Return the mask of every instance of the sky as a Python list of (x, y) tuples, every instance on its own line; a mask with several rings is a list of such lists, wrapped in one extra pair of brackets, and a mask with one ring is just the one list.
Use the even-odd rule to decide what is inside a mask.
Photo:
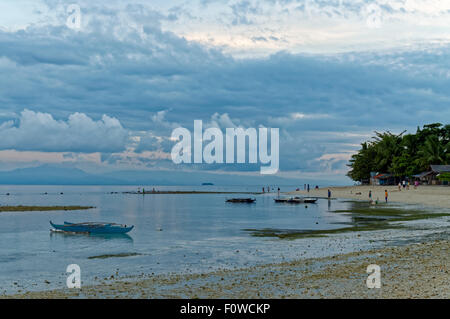
[[(415, 132), (417, 126), (437, 122), (448, 124), (450, 116), (450, 0), (306, 0), (230, 1), (220, 0), (168, 1), (2, 0), (0, 4), (0, 171), (51, 164), (79, 168), (88, 172), (111, 172), (125, 170), (206, 172), (235, 175), (237, 183), (250, 175), (259, 175), (259, 165), (217, 164), (175, 165), (169, 154), (175, 142), (170, 138), (173, 128), (184, 127), (193, 130), (193, 120), (202, 120), (205, 127), (217, 127), (223, 130), (230, 127), (275, 127), (280, 129), (280, 169), (277, 176), (291, 178), (296, 182), (306, 178), (329, 183), (352, 183), (346, 176), (348, 160), (358, 149), (361, 143), (374, 135), (374, 131)], [(80, 9), (79, 20), (73, 19), (73, 4)]]

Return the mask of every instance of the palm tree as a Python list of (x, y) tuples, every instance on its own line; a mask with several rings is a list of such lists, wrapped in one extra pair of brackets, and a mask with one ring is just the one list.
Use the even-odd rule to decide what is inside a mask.
[(402, 151), (402, 144), (401, 146), (403, 131), (400, 135), (393, 134), (388, 131), (384, 133), (375, 132), (377, 137), (374, 137), (375, 142), (376, 146), (376, 152), (375, 161), (377, 164), (377, 172), (393, 172), (392, 163), (394, 158), (401, 155)]
[(430, 165), (437, 165), (446, 164), (448, 157), (448, 148), (449, 144), (445, 145), (440, 141), (438, 136), (434, 135), (429, 135), (426, 139), (422, 147), (418, 152), (420, 165), (426, 170)]

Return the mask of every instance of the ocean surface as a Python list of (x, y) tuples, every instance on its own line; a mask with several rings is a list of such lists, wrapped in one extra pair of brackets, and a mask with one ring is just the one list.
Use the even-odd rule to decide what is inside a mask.
[[(127, 194), (122, 192), (136, 191), (139, 187), (127, 186), (0, 186), (0, 205), (72, 205), (95, 206), (95, 209), (76, 211), (25, 212), (0, 212), (0, 294), (24, 291), (65, 288), (67, 275), (66, 269), (69, 264), (78, 264), (81, 269), (82, 285), (90, 285), (110, 276), (132, 276), (140, 274), (158, 274), (176, 272), (193, 273), (225, 268), (229, 269), (301, 258), (324, 256), (384, 245), (385, 237), (394, 238), (396, 234), (385, 231), (379, 239), (352, 234), (335, 238), (308, 238), (293, 240), (282, 240), (275, 238), (253, 237), (246, 229), (250, 228), (307, 229), (331, 229), (344, 227), (351, 222), (351, 216), (329, 212), (333, 210), (348, 208), (349, 202), (336, 200), (319, 199), (317, 204), (301, 205), (277, 204), (273, 200), (277, 193), (268, 193), (260, 195), (236, 194), (151, 194), (147, 195)], [(136, 226), (128, 235), (72, 235), (50, 232), (50, 220), (56, 223), (94, 221), (113, 222)], [(154, 187), (158, 190), (186, 190), (259, 192), (262, 187), (218, 187), (214, 186), (170, 187)], [(233, 197), (256, 197), (256, 204), (241, 204), (225, 203), (226, 199)], [(138, 254), (125, 257), (91, 258), (115, 254)], [(282, 192), (296, 189), (283, 186)], [(147, 191), (155, 186), (148, 186)]]

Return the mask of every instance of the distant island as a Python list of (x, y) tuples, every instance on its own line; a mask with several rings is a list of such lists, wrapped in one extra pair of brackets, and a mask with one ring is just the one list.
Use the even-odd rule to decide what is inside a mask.
[(202, 183), (202, 186), (211, 186), (215, 184), (208, 182), (207, 182), (206, 183)]

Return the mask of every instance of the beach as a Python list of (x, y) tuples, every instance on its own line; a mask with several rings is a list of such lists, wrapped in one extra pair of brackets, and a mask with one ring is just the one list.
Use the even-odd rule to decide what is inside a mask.
[[(448, 238), (448, 215), (435, 219), (429, 219), (433, 226), (422, 227), (422, 219), (414, 220), (413, 228), (389, 228), (373, 231), (349, 231), (342, 234), (329, 232), (327, 244), (313, 246), (313, 243), (326, 243), (321, 238), (285, 239), (241, 235), (234, 237), (225, 232), (218, 239), (216, 231), (209, 233), (211, 221), (227, 217), (234, 221), (246, 217), (240, 222), (253, 223), (253, 218), (260, 217), (263, 210), (270, 206), (269, 217), (278, 219), (286, 218), (280, 229), (293, 228), (295, 218), (315, 217), (313, 209), (330, 206), (337, 210), (333, 213), (326, 213), (327, 218), (337, 218), (340, 205), (350, 205), (345, 209), (362, 209), (346, 201), (322, 200), (308, 208), (274, 203), (272, 197), (261, 195), (254, 206), (225, 204), (226, 195), (218, 194), (211, 195), (173, 194), (147, 198), (148, 206), (138, 206), (139, 215), (129, 211), (132, 217), (147, 218), (145, 207), (153, 214), (158, 206), (158, 224), (152, 224), (143, 232), (136, 231), (128, 238), (107, 239), (85, 236), (50, 236), (51, 251), (43, 250), (34, 258), (44, 255), (46, 260), (55, 261), (58, 253), (61, 259), (56, 268), (61, 276), (54, 276), (53, 265), (45, 265), (52, 270), (39, 276), (39, 282), (50, 281), (46, 288), (30, 289), (20, 286), (16, 292), (1, 292), (0, 298), (238, 298), (450, 298), (449, 274), (450, 254), (450, 242)], [(367, 200), (370, 189), (373, 199), (384, 197), (384, 190), (388, 189), (390, 202), (431, 206), (431, 212), (447, 212), (450, 207), (450, 187), (424, 186), (399, 192), (397, 187), (354, 186), (323, 188), (309, 191), (308, 196), (326, 197), (329, 188), (333, 198)], [(67, 247), (73, 249), (83, 267), (83, 289), (66, 289), (64, 268), (75, 259), (64, 260), (63, 250)], [(104, 193), (91, 199), (92, 203), (104, 198), (103, 205), (108, 205), (103, 217), (107, 217), (116, 209), (118, 217), (124, 210), (120, 205), (128, 207), (137, 202), (142, 203), (142, 197)], [(196, 207), (193, 228), (177, 227), (183, 215), (175, 214), (163, 196), (184, 202), (182, 213), (186, 214), (187, 207)], [(212, 238), (202, 244), (200, 237), (184, 241), (169, 241), (181, 231), (186, 231), (186, 235), (198, 233), (198, 219), (213, 218), (200, 230), (203, 237), (207, 234)], [(381, 269), (381, 288), (368, 289), (367, 284), (367, 265), (378, 264)], [(34, 238), (41, 250), (48, 241), (48, 233), (38, 228)], [(39, 218), (33, 213), (28, 216), (13, 214), (7, 215), (17, 221), (27, 218)], [(389, 215), (399, 213), (393, 210), (397, 205), (381, 205), (376, 209), (389, 210)], [(74, 199), (80, 197), (76, 192), (69, 188), (66, 193)], [(211, 218), (210, 207), (224, 211)], [(219, 265), (225, 261), (224, 268), (208, 270), (206, 266)], [(423, 214), (428, 218), (428, 212), (414, 211), (414, 207), (407, 211), (412, 214)], [(95, 280), (87, 276), (105, 267)], [(371, 215), (351, 215), (369, 218), (387, 216)], [(161, 273), (161, 269), (175, 264), (176, 267)], [(259, 262), (245, 267), (247, 259)], [(65, 216), (71, 220), (76, 216), (64, 211)], [(310, 251), (315, 252), (303, 258), (297, 256)], [(160, 250), (170, 242), (174, 248)], [(319, 255), (327, 248), (332, 255)], [(76, 212), (88, 217), (91, 212)], [(371, 241), (377, 248), (367, 248)], [(185, 265), (193, 272), (183, 271)], [(198, 196), (208, 196), (199, 202)], [(291, 194), (307, 194), (304, 192), (292, 192)], [(307, 220), (302, 219), (299, 225), (303, 225)], [(211, 201), (203, 208), (205, 201)], [(114, 273), (109, 265), (114, 265)], [(200, 248), (206, 250), (202, 255)], [(176, 222), (172, 227), (169, 222)]]
[[(66, 289), (27, 293), (0, 297), (1, 298), (189, 298), (351, 298), (450, 298), (449, 268), (450, 260), (450, 243), (446, 240), (358, 252), (323, 258), (314, 258), (283, 263), (265, 265), (235, 270), (226, 270), (200, 274), (165, 275), (149, 276), (143, 275), (132, 280), (112, 280), (106, 277), (102, 284), (75, 289)], [(381, 288), (368, 288), (366, 284), (367, 276), (367, 265), (376, 264), (381, 267)]]
[(366, 200), (369, 200), (369, 191), (372, 191), (372, 199), (380, 202), (384, 202), (385, 198), (385, 190), (388, 190), (388, 201), (411, 204), (418, 204), (435, 207), (450, 208), (450, 187), (446, 186), (418, 186), (415, 190), (413, 186), (408, 189), (402, 189), (399, 191), (398, 186), (373, 186), (366, 185), (362, 186), (332, 187), (325, 187), (317, 189), (310, 189), (310, 192), (302, 191), (290, 192), (289, 194), (307, 195), (313, 197), (328, 197), (328, 188), (331, 192), (331, 197), (334, 198)]

